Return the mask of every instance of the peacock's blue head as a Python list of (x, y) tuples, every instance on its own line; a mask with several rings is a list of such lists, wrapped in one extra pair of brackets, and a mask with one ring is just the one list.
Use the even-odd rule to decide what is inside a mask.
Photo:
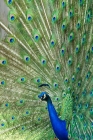
[(47, 92), (42, 92), (37, 96), (43, 101), (48, 101), (49, 97), (50, 98)]

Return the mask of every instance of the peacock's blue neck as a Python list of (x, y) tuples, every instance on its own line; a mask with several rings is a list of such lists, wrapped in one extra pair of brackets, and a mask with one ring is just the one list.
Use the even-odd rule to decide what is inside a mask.
[(51, 123), (55, 134), (58, 138), (60, 140), (68, 140), (68, 133), (66, 129), (66, 121), (65, 120), (61, 120), (59, 119), (56, 111), (54, 107), (50, 98), (48, 98), (47, 103), (48, 110)]

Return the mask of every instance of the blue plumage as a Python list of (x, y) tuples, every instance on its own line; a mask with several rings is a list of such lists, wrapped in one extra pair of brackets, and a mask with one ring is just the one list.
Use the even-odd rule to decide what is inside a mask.
[(61, 120), (59, 119), (56, 111), (53, 104), (52, 103), (50, 96), (45, 92), (43, 92), (38, 96), (41, 100), (46, 101), (47, 101), (47, 105), (50, 119), (54, 132), (58, 138), (60, 140), (68, 140), (68, 133), (66, 129), (66, 121), (65, 120)]

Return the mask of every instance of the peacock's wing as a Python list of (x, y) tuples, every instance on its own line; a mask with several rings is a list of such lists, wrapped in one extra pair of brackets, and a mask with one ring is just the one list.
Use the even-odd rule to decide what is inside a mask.
[[(92, 88), (93, 84), (92, 78), (93, 72), (93, 62), (92, 55), (93, 57), (92, 33), (93, 29), (92, 22), (93, 21), (92, 16), (93, 12), (92, 5), (93, 2), (91, 0), (87, 1), (83, 0), (78, 1), (58, 0), (60, 1), (52, 0), (38, 0), (5, 0), (10, 10), (8, 13), (9, 26), (5, 21), (0, 21), (0, 25), (7, 35), (5, 37), (0, 43), (0, 110), (0, 136), (1, 140), (15, 139), (30, 140), (40, 140), (40, 139), (44, 140), (53, 139), (55, 135), (52, 130), (49, 120), (46, 104), (43, 102), (39, 102), (38, 95), (41, 91), (45, 90), (49, 93), (58, 112), (58, 114), (62, 119), (66, 119), (68, 123), (68, 127), (69, 135), (70, 139), (74, 138), (79, 139), (83, 137), (87, 139), (91, 137), (92, 139), (93, 131), (93, 92)], [(39, 86), (43, 84), (47, 84), (50, 86), (41, 87)], [(62, 91), (65, 90), (65, 93)]]

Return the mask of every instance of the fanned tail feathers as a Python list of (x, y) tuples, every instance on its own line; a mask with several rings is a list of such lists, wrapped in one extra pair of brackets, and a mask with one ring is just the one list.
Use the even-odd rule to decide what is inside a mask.
[[(0, 140), (44, 140), (53, 140), (55, 136), (50, 123), (48, 115), (46, 103), (39, 101), (38, 96), (39, 92), (45, 91), (49, 93), (57, 111), (60, 118), (67, 120), (67, 127), (69, 135), (69, 139), (82, 140), (93, 140), (93, 7), (93, 0), (75, 0), (77, 1), (61, 0), (58, 1), (54, 0), (20, 0), (5, 0), (5, 2), (10, 9), (7, 15), (8, 23), (1, 19), (5, 17), (0, 18), (0, 26), (5, 33), (0, 44)], [(47, 84), (48, 86), (39, 86), (43, 84)]]

